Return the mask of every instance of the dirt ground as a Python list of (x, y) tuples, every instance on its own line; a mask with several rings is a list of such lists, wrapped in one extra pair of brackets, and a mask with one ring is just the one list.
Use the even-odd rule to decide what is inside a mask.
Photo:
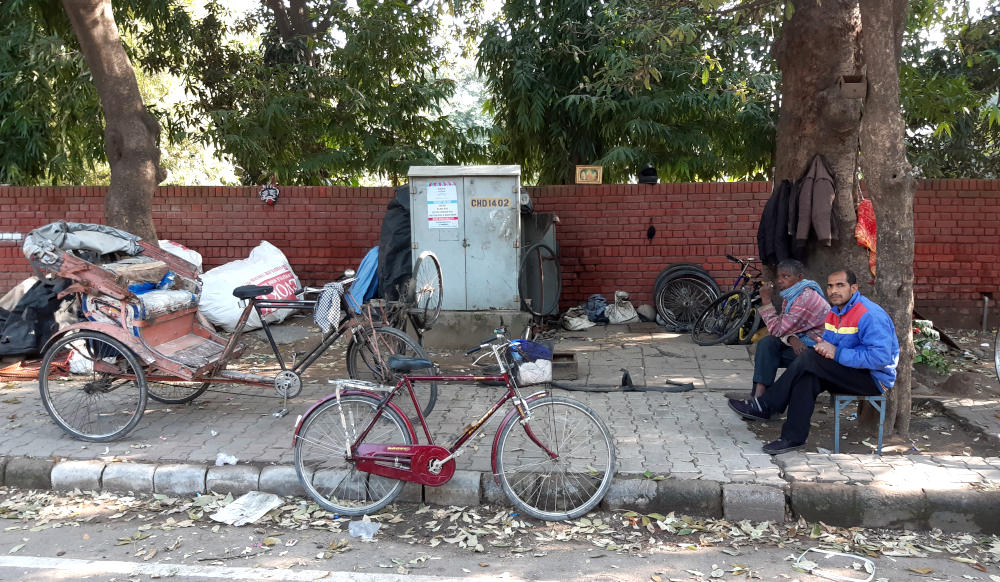
[[(914, 399), (909, 442), (896, 438), (885, 438), (882, 454), (916, 454), (1000, 456), (1000, 446), (983, 437), (980, 432), (947, 415), (937, 400), (956, 397), (989, 400), (1000, 399), (1000, 382), (997, 377), (993, 359), (995, 331), (985, 332), (974, 330), (944, 329), (944, 333), (959, 346), (942, 354), (948, 365), (948, 371), (941, 371), (924, 364), (916, 364), (914, 368), (912, 393)], [(858, 406), (850, 405), (842, 412), (840, 452), (857, 454), (872, 452), (877, 442), (877, 412), (873, 424), (867, 425), (849, 416), (858, 412)], [(829, 398), (823, 395), (819, 399), (811, 422), (812, 426), (807, 444), (810, 452), (822, 448), (832, 451), (834, 439), (834, 410)], [(765, 443), (779, 438), (782, 418), (765, 422), (750, 423), (751, 430)]]

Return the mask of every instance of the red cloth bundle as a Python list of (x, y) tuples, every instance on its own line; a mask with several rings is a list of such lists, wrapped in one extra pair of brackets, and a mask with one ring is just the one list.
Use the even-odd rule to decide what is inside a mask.
[(858, 244), (869, 250), (869, 267), (874, 277), (876, 273), (876, 253), (877, 231), (876, 219), (873, 205), (871, 200), (865, 199), (858, 204), (856, 211), (857, 215), (857, 222), (855, 232), (855, 236)]

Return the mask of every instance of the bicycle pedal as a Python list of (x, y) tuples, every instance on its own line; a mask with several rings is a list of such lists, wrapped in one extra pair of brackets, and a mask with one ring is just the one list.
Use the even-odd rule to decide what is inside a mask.
[(272, 414), (273, 417), (279, 418), (283, 417), (287, 415), (289, 411), (287, 409), (283, 408), (273, 413)]

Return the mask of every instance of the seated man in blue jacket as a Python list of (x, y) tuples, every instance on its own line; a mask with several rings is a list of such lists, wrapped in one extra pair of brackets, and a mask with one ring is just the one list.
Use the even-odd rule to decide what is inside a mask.
[(752, 420), (765, 420), (787, 408), (788, 413), (779, 439), (763, 446), (764, 453), (776, 454), (800, 448), (805, 445), (817, 396), (825, 390), (844, 394), (873, 395), (884, 394), (895, 382), (899, 351), (895, 328), (889, 315), (879, 306), (859, 293), (855, 273), (847, 270), (831, 273), (827, 283), (827, 296), (832, 308), (826, 319), (824, 337), (814, 347), (799, 354), (782, 375), (761, 397), (747, 400), (730, 400), (728, 406), (743, 417)]

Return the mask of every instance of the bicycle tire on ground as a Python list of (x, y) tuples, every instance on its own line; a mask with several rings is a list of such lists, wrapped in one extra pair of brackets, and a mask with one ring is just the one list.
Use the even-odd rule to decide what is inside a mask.
[(750, 317), (752, 305), (750, 295), (742, 289), (737, 289), (723, 294), (707, 307), (695, 323), (692, 333), (692, 339), (698, 344), (704, 346), (713, 345), (730, 341), (738, 335), (740, 329)]
[(677, 269), (668, 277), (663, 278), (654, 291), (654, 306), (657, 314), (666, 326), (682, 331), (689, 331), (697, 319), (707, 306), (719, 296), (719, 290), (714, 281), (705, 273), (687, 269)]
[(407, 284), (407, 301), (409, 313), (413, 318), (416, 326), (423, 331), (430, 330), (439, 317), (443, 300), (443, 277), (440, 262), (435, 254), (429, 250), (425, 250), (419, 255), (414, 264), (412, 275)]
[(73, 358), (70, 371), (57, 378), (50, 378), (48, 374), (39, 374), (39, 388), (44, 408), (57, 425), (75, 438), (93, 442), (107, 442), (125, 435), (137, 425), (146, 409), (147, 389), (144, 374), (138, 359), (131, 350), (117, 340), (103, 333), (85, 330), (63, 336), (50, 345), (43, 356), (40, 370), (51, 370), (53, 363), (69, 362)]
[[(497, 448), (497, 465), (502, 489), (518, 509), (536, 518), (550, 521), (572, 519), (586, 514), (600, 502), (610, 487), (616, 464), (614, 439), (609, 429), (593, 410), (584, 404), (570, 398), (549, 396), (530, 402), (531, 420), (525, 426), (516, 415), (501, 428)], [(548, 448), (559, 456), (554, 460), (532, 441), (527, 433), (528, 428)]]
[[(346, 354), (348, 375), (353, 379), (365, 380), (393, 386), (400, 380), (401, 374), (393, 373), (386, 364), (392, 354), (412, 358), (429, 359), (428, 355), (416, 340), (398, 329), (387, 327), (374, 328), (374, 335), (371, 328), (364, 329), (352, 338), (348, 346)], [(422, 382), (414, 384), (414, 391), (423, 414), (426, 418), (435, 407), (437, 396), (437, 382)], [(417, 414), (407, 392), (395, 399), (397, 406), (413, 421), (417, 421)], [(432, 366), (427, 368), (408, 372), (409, 375), (434, 375), (438, 371)]]
[[(338, 400), (330, 400), (304, 418), (294, 446), (294, 462), (300, 482), (311, 497), (326, 510), (348, 516), (356, 516), (374, 513), (389, 504), (398, 496), (404, 485), (403, 481), (371, 474), (358, 470), (355, 464), (347, 459), (347, 452), (361, 432), (366, 428), (378, 406), (378, 399), (364, 395), (347, 395)], [(366, 442), (389, 444), (412, 444), (411, 434), (405, 428), (405, 421), (393, 409), (386, 407), (366, 438)]]
[[(558, 256), (552, 248), (544, 243), (538, 242), (531, 245), (523, 251), (519, 267), (518, 289), (522, 307), (531, 314), (537, 317), (551, 314), (558, 310), (559, 301), (561, 294), (561, 269)], [(528, 289), (528, 272), (537, 273), (538, 289)], [(548, 279), (555, 283), (554, 291), (546, 296), (545, 289), (545, 284)], [(538, 298), (531, 296), (533, 291), (538, 291)]]
[(163, 381), (147, 379), (147, 393), (149, 398), (155, 401), (166, 404), (184, 404), (194, 400), (208, 389), (211, 383), (205, 382)]

